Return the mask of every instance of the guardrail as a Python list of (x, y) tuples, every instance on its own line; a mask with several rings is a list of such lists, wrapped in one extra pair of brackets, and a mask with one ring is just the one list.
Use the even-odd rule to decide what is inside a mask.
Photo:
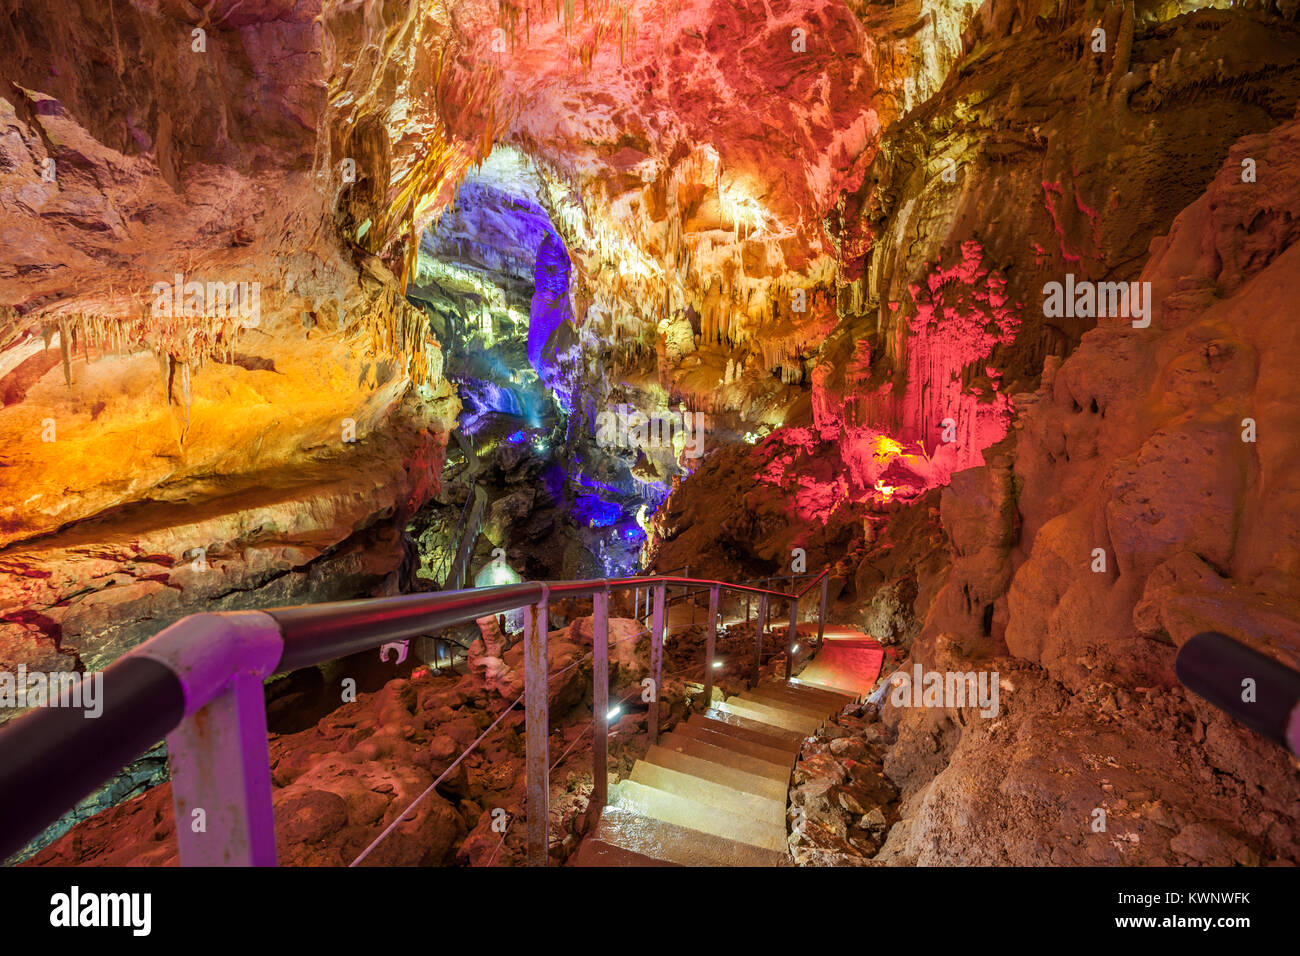
[[(821, 594), (818, 619), (819, 623), (817, 641), (821, 641), (824, 635), (825, 610), (827, 597), (827, 585), (830, 567), (817, 574), (794, 574), (755, 579), (740, 583), (744, 585), (757, 585), (761, 582), (768, 593), (759, 602), (759, 627), (755, 653), (753, 673), (755, 680), (759, 672), (762, 647), (762, 635), (770, 625), (770, 604), (766, 598), (774, 595), (790, 599), (790, 624), (788, 633), (786, 664), (786, 679), (791, 676), (796, 647), (796, 633), (798, 613), (798, 600), (820, 582)], [(709, 589), (705, 588), (696, 589), (686, 588), (679, 594), (667, 600), (668, 607), (681, 601), (689, 600), (692, 608), (691, 625), (695, 624), (695, 597)], [(790, 594), (774, 590), (774, 584), (779, 581), (795, 582), (807, 578), (813, 578), (798, 594)], [(746, 591), (744, 623), (749, 624), (752, 608), (752, 592)], [(715, 617), (718, 609), (711, 605), (710, 614)], [(648, 612), (636, 617), (640, 622), (646, 619)]]
[(1180, 647), (1175, 660), (1176, 676), (1183, 685), (1235, 719), (1300, 758), (1300, 673), (1222, 633), (1204, 632), (1192, 637)]
[[(791, 601), (792, 642), (799, 599), (821, 580), (819, 636), (825, 631), (825, 572), (797, 594), (720, 581), (667, 576), (521, 584), (242, 612), (199, 613), (183, 619), (127, 653), (102, 672), (101, 690), (102, 710), (95, 720), (76, 709), (40, 707), (0, 728), (0, 859), (10, 856), (111, 775), (165, 737), (169, 755), (176, 834), (182, 865), (276, 865), (276, 849), (263, 682), (275, 673), (299, 669), (509, 610), (524, 608), (526, 822), (528, 865), (547, 865), (548, 854), (549, 777), (548, 610), (551, 597), (590, 597), (593, 603), (593, 805), (597, 814), (607, 801), (608, 673), (609, 592), (648, 586), (651, 603), (651, 691), (647, 727), (651, 744), (657, 742), (667, 587), (709, 590), (711, 611), (705, 649), (704, 700), (711, 700), (719, 594), (724, 590), (756, 596), (764, 610), (771, 597)], [(755, 676), (767, 617), (760, 613), (756, 634)], [(200, 811), (205, 819), (203, 828), (189, 825)]]

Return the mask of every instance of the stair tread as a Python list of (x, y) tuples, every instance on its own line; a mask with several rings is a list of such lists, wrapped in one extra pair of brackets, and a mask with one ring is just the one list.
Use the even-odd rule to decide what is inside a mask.
[(749, 691), (739, 696), (743, 700), (749, 700), (756, 703), (794, 710), (822, 720), (830, 719), (838, 714), (842, 708), (838, 706), (832, 706), (815, 702), (798, 701), (779, 695), (756, 691)]
[(807, 735), (798, 731), (763, 722), (753, 718), (719, 710), (715, 706), (704, 712), (703, 716), (736, 727), (753, 730), (787, 741), (800, 749)]
[(773, 851), (781, 851), (786, 845), (786, 832), (784, 824), (773, 824), (748, 818), (739, 814), (718, 809), (694, 799), (629, 780), (623, 780), (615, 786), (611, 801), (615, 805), (648, 816), (738, 842)]
[(700, 726), (718, 733), (728, 734), (743, 740), (748, 740), (776, 750), (797, 754), (801, 746), (802, 738), (785, 738), (769, 733), (737, 725), (702, 714), (693, 714), (687, 721), (687, 726)]
[(834, 691), (821, 685), (798, 678), (791, 678), (780, 683), (780, 687), (786, 687), (798, 692), (817, 697), (826, 697), (830, 700), (843, 701), (848, 705), (858, 699), (857, 693), (850, 691)]
[(748, 716), (801, 732), (806, 736), (811, 735), (825, 721), (802, 714), (797, 714), (736, 697), (732, 697), (718, 707), (738, 713), (742, 716)]
[(728, 766), (691, 754), (656, 745), (649, 749), (645, 761), (652, 764), (685, 773), (784, 804), (788, 798), (788, 783)]
[(603, 842), (649, 857), (687, 866), (752, 867), (789, 865), (788, 851), (773, 852), (653, 818), (611, 805), (604, 808), (594, 836)]
[(756, 685), (755, 689), (788, 694), (802, 700), (811, 700), (825, 703), (838, 709), (856, 700), (856, 696), (833, 691), (829, 691), (809, 684), (805, 684), (793, 681), (766, 681)]
[(688, 723), (677, 726), (674, 731), (722, 748), (757, 758), (779, 766), (792, 768), (796, 754), (790, 751), (774, 748), (731, 735), (716, 731), (698, 724)]
[(638, 867), (677, 866), (681, 864), (648, 855), (597, 838), (590, 835), (581, 842), (576, 859), (576, 865), (582, 867), (610, 867), (619, 866)]
[(750, 690), (738, 695), (741, 700), (748, 700), (758, 704), (792, 712), (796, 714), (801, 714), (821, 720), (828, 719), (838, 709), (831, 709), (813, 702), (791, 700), (783, 696), (773, 695), (768, 695), (758, 690)]
[(825, 683), (814, 681), (804, 681), (805, 686), (809, 686), (818, 689), (830, 691), (850, 698), (853, 703), (860, 699), (861, 695), (851, 689), (835, 687)]
[(661, 746), (730, 767), (780, 782), (783, 786), (788, 786), (790, 775), (790, 768), (780, 766), (723, 748), (675, 732), (664, 735), (660, 740)]
[(634, 782), (695, 800), (717, 809), (781, 828), (785, 825), (786, 801), (770, 799), (729, 787), (714, 781), (638, 759), (629, 778)]

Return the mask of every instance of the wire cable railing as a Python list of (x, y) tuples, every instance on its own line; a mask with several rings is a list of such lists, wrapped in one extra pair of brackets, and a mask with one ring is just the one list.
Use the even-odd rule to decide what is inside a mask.
[[(431, 783), (429, 787), (415, 798), (348, 866), (353, 867), (357, 866), (369, 856), (373, 850), (405, 820), (411, 812), (423, 802), (460, 764), (471, 753), (487, 738), (518, 705), (524, 698), (524, 693), (520, 693), (513, 702), (506, 706), (483, 732), (463, 750), (461, 754)], [(548, 675), (548, 683), (589, 659), (593, 655), (585, 655), (564, 668)], [(558, 761), (549, 768), (553, 773)]]

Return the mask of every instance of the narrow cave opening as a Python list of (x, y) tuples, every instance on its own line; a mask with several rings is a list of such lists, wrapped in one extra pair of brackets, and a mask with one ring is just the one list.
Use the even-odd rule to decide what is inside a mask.
[(426, 314), (444, 349), (444, 375), (455, 384), (462, 406), (441, 494), (415, 516), (409, 529), (417, 541), (420, 567), (415, 575), (422, 586), (442, 589), (472, 583), (627, 575), (638, 566), (646, 513), (658, 505), (666, 488), (634, 479), (616, 447), (592, 440), (605, 354), (585, 355), (572, 304), (570, 254), (546, 207), (551, 190), (531, 157), (515, 147), (500, 145), (462, 182), (447, 209), (424, 233), (406, 298)]

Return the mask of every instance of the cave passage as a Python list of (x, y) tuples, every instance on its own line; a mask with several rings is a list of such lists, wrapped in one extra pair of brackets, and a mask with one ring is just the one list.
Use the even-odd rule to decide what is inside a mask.
[(437, 514), (418, 515), (413, 530), (426, 549), (420, 557), (424, 579), (443, 587), (473, 494), (484, 492), (484, 533), (471, 551), (462, 580), (497, 579), (503, 551), (510, 576), (537, 578), (628, 574), (639, 566), (648, 517), (668, 493), (664, 482), (634, 479), (624, 450), (595, 441), (594, 425), (603, 396), (597, 381), (609, 372), (605, 349), (584, 356), (571, 305), (571, 257), (542, 202), (549, 191), (531, 157), (511, 147), (499, 147), (463, 182), (450, 206), (422, 238), (415, 276), (406, 294), (442, 335), (445, 376), (456, 384), (462, 407), (457, 425), (465, 440), (465, 472), (447, 472), (455, 492)]

